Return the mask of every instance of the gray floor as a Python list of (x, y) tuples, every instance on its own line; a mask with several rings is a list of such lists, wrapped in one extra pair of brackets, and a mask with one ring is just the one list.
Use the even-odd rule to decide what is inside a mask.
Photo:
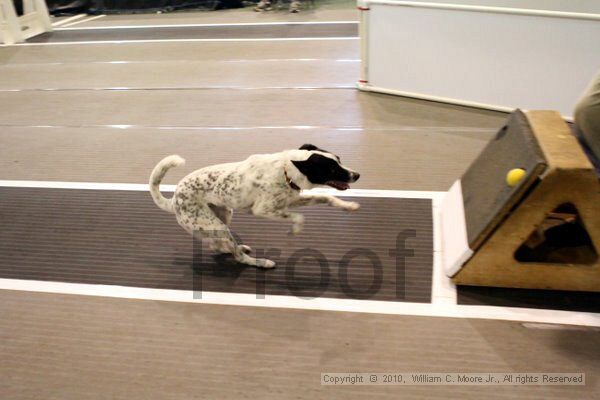
[[(150, 169), (161, 156), (177, 152), (188, 159), (187, 169), (170, 174), (166, 183), (172, 183), (185, 172), (210, 163), (239, 159), (255, 152), (269, 152), (311, 142), (334, 151), (363, 173), (357, 188), (413, 190), (445, 190), (460, 175), (502, 123), (504, 114), (335, 88), (305, 90), (271, 87), (354, 85), (358, 63), (345, 61), (359, 59), (357, 41), (322, 42), (164, 43), (12, 47), (0, 50), (0, 179), (145, 183)], [(145, 398), (165, 399), (372, 398), (537, 398), (552, 399), (593, 398), (599, 389), (600, 333), (593, 329), (545, 326), (539, 329), (508, 322), (217, 306), (0, 291), (0, 357), (0, 393), (4, 399), (54, 399)], [(586, 387), (323, 387), (318, 383), (321, 371), (436, 372), (587, 372)], [(212, 14), (175, 14), (155, 16), (108, 16), (77, 27), (132, 24), (255, 22), (279, 20), (344, 20), (357, 17), (353, 4), (331, 5), (292, 16), (284, 12), (261, 14), (244, 9)], [(131, 64), (98, 64), (112, 61), (135, 61)], [(125, 86), (144, 90), (102, 90)]]
[[(143, 183), (147, 181), (149, 172), (158, 161), (167, 154), (179, 154), (186, 158), (186, 166), (169, 172), (164, 182), (172, 185), (194, 169), (215, 163), (237, 161), (251, 154), (276, 151), (305, 143), (317, 143), (323, 148), (338, 152), (346, 164), (359, 170), (364, 177), (352, 186), (356, 188), (446, 191), (484, 145), (491, 132), (444, 131), (434, 127), (418, 127), (409, 126), (395, 130), (340, 131), (329, 128), (317, 128), (308, 130), (261, 128), (252, 128), (241, 130), (194, 128), (160, 128), (136, 127), (125, 129), (102, 127), (85, 127), (72, 126), (47, 128), (27, 127), (5, 127), (0, 130), (4, 146), (0, 147), (0, 179), (13, 180), (62, 180), (84, 182)], [(33, 152), (37, 155), (33, 158), (29, 156)]]
[(504, 118), (494, 118), (494, 114), (482, 111), (458, 110), (448, 107), (427, 104), (353, 90), (332, 89), (312, 90), (283, 90), (271, 89), (237, 90), (233, 89), (192, 91), (182, 88), (156, 91), (74, 91), (40, 92), (32, 96), (30, 92), (0, 92), (0, 102), (4, 105), (0, 112), (0, 119), (3, 124), (17, 126), (46, 125), (56, 126), (69, 125), (85, 126), (113, 124), (151, 126), (313, 126), (391, 129), (406, 126), (425, 126), (463, 128), (500, 127)]
[(96, 28), (92, 29), (57, 29), (50, 33), (45, 33), (29, 39), (29, 43), (55, 43), (101, 41), (125, 41), (172, 40), (241, 39), (294, 38), (344, 38), (349, 37), (355, 39), (358, 35), (358, 23), (350, 23), (324, 22), (319, 24), (309, 24), (295, 23), (275, 24), (219, 25), (203, 26), (189, 25), (180, 27), (174, 26), (156, 26), (113, 29)]
[[(242, 61), (232, 60), (193, 60), (157, 61), (153, 60), (123, 63), (98, 62), (94, 63), (78, 62), (59, 64), (9, 64), (2, 68), (0, 79), (0, 91), (12, 90), (65, 89), (137, 88), (157, 89), (164, 88), (183, 88), (187, 89), (219, 87), (245, 88), (276, 87), (307, 87), (346, 88), (353, 87), (354, 81), (359, 72), (360, 65), (358, 60), (314, 59), (306, 61), (264, 61), (260, 60)], [(172, 74), (175, 69), (178, 73)]]
[[(597, 399), (600, 353), (600, 331), (589, 330), (534, 329), (515, 323), (496, 321), (373, 315), (362, 314), (202, 305), (0, 291), (1, 332), (2, 336), (1, 391), (5, 399), (118, 399), (133, 398), (156, 399), (507, 399)], [(479, 387), (475, 386), (395, 386), (329, 387), (320, 385), (320, 372), (587, 372), (586, 387), (534, 386)]]
[[(167, 154), (179, 153), (188, 160), (189, 169), (217, 162), (238, 160), (257, 152), (271, 152), (311, 142), (336, 151), (364, 174), (356, 188), (419, 190), (446, 190), (474, 158), (505, 119), (505, 114), (356, 91), (353, 87), (358, 75), (358, 45), (354, 41), (330, 42), (309, 43), (168, 43), (105, 45), (81, 45), (7, 48), (0, 51), (0, 100), (5, 106), (0, 111), (3, 145), (0, 150), (1, 179), (62, 180), (141, 183), (146, 181), (148, 172), (157, 160)], [(187, 169), (169, 174), (167, 182), (174, 183)], [(134, 125), (128, 129), (118, 129), (107, 125)], [(137, 90), (105, 90), (118, 87)], [(241, 140), (245, 142), (243, 146), (231, 146)], [(131, 62), (111, 64), (112, 60)], [(21, 139), (34, 136), (33, 142)], [(51, 145), (54, 151), (43, 151)]]
[[(264, 62), (266, 67), (271, 65), (272, 60), (277, 60), (295, 62), (299, 59), (316, 59), (327, 60), (350, 59), (355, 60), (359, 59), (359, 44), (357, 40), (346, 40), (342, 41), (324, 41), (316, 43), (309, 41), (261, 42), (172, 42), (105, 44), (56, 46), (7, 47), (0, 50), (0, 66), (9, 68), (18, 67), (22, 64), (76, 63), (111, 62), (117, 61), (156, 62), (191, 61), (212, 61), (251, 60), (255, 62)], [(302, 63), (298, 67), (298, 72), (305, 71)]]

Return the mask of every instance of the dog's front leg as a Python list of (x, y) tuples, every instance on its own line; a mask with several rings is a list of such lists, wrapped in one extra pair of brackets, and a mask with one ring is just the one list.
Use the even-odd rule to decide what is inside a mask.
[(347, 211), (353, 211), (357, 210), (360, 206), (360, 204), (356, 202), (346, 201), (330, 195), (301, 195), (289, 205), (292, 207), (298, 207), (314, 205), (319, 204), (328, 204), (333, 207), (340, 208)]
[(304, 220), (304, 216), (299, 213), (290, 212), (285, 209), (280, 209), (276, 208), (268, 203), (260, 203), (262, 204), (255, 205), (252, 209), (252, 213), (255, 215), (267, 218), (273, 220), (292, 222), (291, 234), (297, 234), (301, 232), (303, 228)]

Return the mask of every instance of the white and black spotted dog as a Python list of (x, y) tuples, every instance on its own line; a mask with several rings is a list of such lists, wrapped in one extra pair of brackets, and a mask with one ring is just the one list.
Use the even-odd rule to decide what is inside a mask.
[(251, 248), (237, 243), (228, 229), (234, 210), (246, 211), (256, 215), (275, 220), (288, 221), (293, 223), (291, 233), (297, 234), (302, 230), (304, 219), (302, 214), (289, 211), (290, 208), (324, 203), (350, 212), (359, 209), (359, 203), (345, 201), (329, 195), (302, 194), (302, 190), (322, 186), (330, 186), (340, 190), (349, 189), (349, 183), (357, 182), (360, 174), (342, 165), (338, 156), (309, 144), (305, 144), (297, 150), (289, 150), (272, 154), (253, 155), (241, 162), (213, 165), (194, 171), (179, 182), (171, 199), (164, 198), (159, 190), (159, 185), (170, 168), (184, 164), (185, 160), (176, 155), (168, 156), (157, 164), (150, 177), (150, 192), (155, 203), (163, 210), (175, 213), (178, 223), (189, 233), (200, 239), (209, 239), (213, 250), (220, 253), (230, 253), (238, 262), (258, 267), (271, 268), (276, 264), (271, 260), (254, 258), (249, 255)]

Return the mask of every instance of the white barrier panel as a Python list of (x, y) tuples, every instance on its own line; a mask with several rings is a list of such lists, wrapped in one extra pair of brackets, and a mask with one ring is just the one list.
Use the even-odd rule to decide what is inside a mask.
[(22, 42), (27, 39), (45, 32), (53, 31), (48, 11), (47, 6), (44, 0), (23, 0), (23, 15), (19, 17), (15, 11), (13, 0), (0, 0), (0, 42), (10, 45), (18, 42)]
[(511, 112), (514, 108), (558, 110), (569, 119), (578, 99), (600, 66), (600, 14), (434, 3), (406, 1), (365, 0), (358, 3), (361, 15), (362, 74), (358, 85), (360, 89)]
[(540, 10), (594, 14), (600, 14), (600, 2), (597, 0), (411, 0), (409, 1), (424, 3), (440, 3), (460, 5), (468, 5), (484, 7), (498, 7), (518, 9)]

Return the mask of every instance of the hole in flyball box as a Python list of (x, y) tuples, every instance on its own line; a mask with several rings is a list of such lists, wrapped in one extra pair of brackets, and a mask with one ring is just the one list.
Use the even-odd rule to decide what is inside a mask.
[(555, 208), (534, 230), (516, 252), (514, 256), (517, 261), (522, 262), (548, 263), (555, 264), (594, 264), (599, 257), (590, 236), (580, 215), (574, 204), (570, 203), (564, 203)]

